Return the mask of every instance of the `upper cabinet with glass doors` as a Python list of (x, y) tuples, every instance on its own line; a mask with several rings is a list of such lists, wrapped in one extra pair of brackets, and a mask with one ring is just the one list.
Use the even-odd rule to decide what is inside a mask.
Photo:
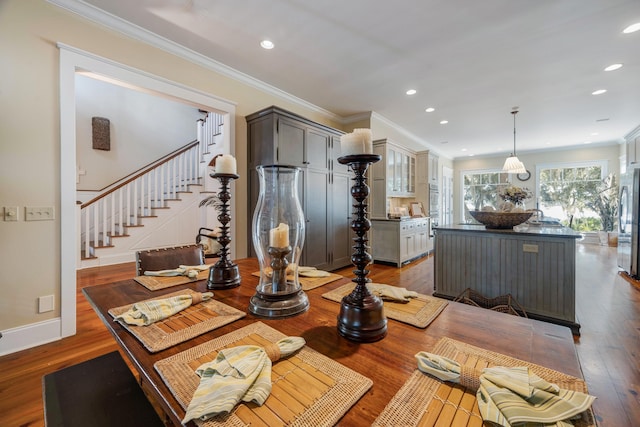
[(388, 197), (403, 197), (410, 198), (415, 197), (416, 179), (416, 155), (410, 151), (385, 139), (373, 141), (374, 154), (382, 155), (381, 161), (373, 164), (370, 169), (371, 203), (371, 218), (386, 219), (388, 212)]
[(372, 166), (373, 180), (385, 180), (386, 197), (412, 197), (415, 195), (416, 159), (416, 155), (407, 150), (384, 139), (374, 141), (374, 153), (382, 156), (382, 160)]

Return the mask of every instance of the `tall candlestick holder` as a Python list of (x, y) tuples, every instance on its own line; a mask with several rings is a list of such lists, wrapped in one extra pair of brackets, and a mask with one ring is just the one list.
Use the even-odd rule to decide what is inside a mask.
[(367, 184), (365, 175), (370, 164), (380, 161), (381, 156), (372, 154), (357, 154), (339, 157), (337, 162), (349, 165), (355, 174), (354, 184), (351, 188), (351, 195), (358, 202), (353, 205), (355, 210), (351, 225), (352, 230), (356, 233), (354, 249), (351, 259), (357, 270), (353, 271), (356, 277), (352, 281), (357, 284), (353, 291), (342, 299), (337, 328), (341, 336), (356, 342), (375, 342), (385, 337), (387, 332), (387, 322), (383, 309), (383, 303), (380, 298), (370, 293), (366, 285), (370, 280), (366, 278), (369, 272), (366, 268), (372, 261), (372, 257), (367, 251), (367, 233), (372, 224), (367, 217), (367, 205), (365, 201), (369, 194), (369, 188)]
[(221, 224), (221, 232), (217, 240), (221, 246), (219, 259), (210, 269), (207, 284), (207, 289), (227, 289), (239, 286), (241, 279), (238, 265), (228, 259), (228, 246), (231, 241), (228, 224), (231, 219), (229, 213), (229, 207), (228, 203), (231, 198), (229, 191), (229, 185), (230, 181), (240, 178), (237, 174), (219, 173), (214, 173), (209, 176), (220, 181), (221, 187), (218, 197), (221, 203), (217, 205), (219, 213), (217, 218)]

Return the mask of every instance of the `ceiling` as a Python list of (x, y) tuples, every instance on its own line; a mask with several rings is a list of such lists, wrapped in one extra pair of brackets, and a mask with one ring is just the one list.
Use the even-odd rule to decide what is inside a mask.
[[(622, 142), (623, 137), (640, 125), (640, 31), (623, 35), (623, 28), (640, 21), (640, 0), (398, 0), (330, 0), (316, 1), (294, 0), (85, 0), (88, 4), (342, 117), (346, 117), (372, 111), (403, 129), (408, 141), (397, 141), (416, 149), (430, 149), (453, 159), (472, 155), (507, 154), (514, 149), (513, 107), (518, 107), (516, 140), (518, 153), (562, 147)], [(264, 38), (273, 41), (275, 48), (266, 51), (259, 44)], [(604, 67), (622, 62), (623, 68), (606, 72)], [(607, 89), (603, 95), (591, 95), (597, 89)], [(404, 92), (414, 88), (418, 93), (410, 96)], [(57, 3), (83, 3), (73, 0), (52, 2)], [(427, 107), (436, 108), (432, 113), (424, 112)]]

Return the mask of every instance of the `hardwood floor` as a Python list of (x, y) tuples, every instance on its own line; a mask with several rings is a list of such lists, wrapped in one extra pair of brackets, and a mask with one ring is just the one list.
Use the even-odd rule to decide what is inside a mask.
[[(599, 426), (610, 427), (640, 426), (640, 289), (617, 274), (615, 248), (579, 244), (577, 259), (577, 306), (578, 320), (582, 325), (581, 336), (575, 338), (576, 347), (590, 392), (598, 398), (594, 404)], [(81, 293), (81, 288), (131, 278), (135, 273), (135, 264), (130, 263), (114, 266), (94, 268), (78, 272), (77, 335), (59, 341), (5, 356), (0, 358), (0, 426), (14, 427), (23, 426), (44, 426), (41, 376), (59, 369), (117, 349), (117, 345)], [(390, 266), (373, 264), (369, 278), (380, 283), (399, 284), (420, 282), (427, 284), (421, 292), (429, 294), (433, 291), (433, 258), (425, 258), (400, 269)], [(337, 272), (352, 277), (352, 267)]]

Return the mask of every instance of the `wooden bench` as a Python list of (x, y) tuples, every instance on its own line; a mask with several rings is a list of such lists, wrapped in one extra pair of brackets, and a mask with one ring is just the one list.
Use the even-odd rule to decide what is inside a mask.
[(145, 395), (126, 363), (117, 351), (83, 362), (43, 376), (43, 389), (45, 425), (49, 427), (88, 427), (132, 427), (165, 426)]

